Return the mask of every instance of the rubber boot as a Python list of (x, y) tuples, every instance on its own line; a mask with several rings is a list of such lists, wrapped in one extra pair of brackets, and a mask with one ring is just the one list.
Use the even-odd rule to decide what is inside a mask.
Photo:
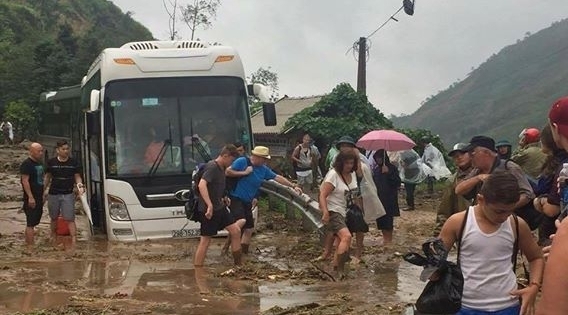
[(241, 249), (243, 254), (249, 254), (249, 244), (241, 244)]
[(242, 264), (242, 250), (238, 249), (240, 250), (234, 251), (232, 253), (235, 265), (238, 266)]

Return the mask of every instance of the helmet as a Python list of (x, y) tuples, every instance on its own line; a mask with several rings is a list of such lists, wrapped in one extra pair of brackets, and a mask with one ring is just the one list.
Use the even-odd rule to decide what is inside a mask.
[(534, 128), (527, 128), (523, 130), (519, 136), (521, 138), (525, 140), (523, 141), (527, 144), (538, 142), (540, 139), (540, 132), (538, 129)]

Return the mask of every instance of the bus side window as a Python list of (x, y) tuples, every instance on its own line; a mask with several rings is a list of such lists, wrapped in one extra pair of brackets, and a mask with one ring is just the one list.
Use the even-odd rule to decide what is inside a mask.
[(88, 135), (99, 135), (100, 133), (100, 111), (96, 111), (98, 112), (91, 112), (87, 113), (87, 131)]

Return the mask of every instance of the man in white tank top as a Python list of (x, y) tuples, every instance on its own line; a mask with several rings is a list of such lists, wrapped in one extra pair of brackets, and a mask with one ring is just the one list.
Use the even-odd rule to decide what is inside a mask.
[[(532, 314), (536, 297), (541, 284), (544, 265), (542, 251), (533, 238), (527, 224), (520, 217), (517, 224), (512, 216), (516, 203), (519, 199), (519, 185), (515, 176), (507, 172), (498, 171), (488, 176), (484, 182), (477, 197), (478, 203), (467, 211), (454, 214), (447, 220), (442, 229), (440, 237), (449, 251), (456, 242), (459, 247), (461, 234), (461, 250), (458, 258), (460, 267), (464, 277), (464, 286), (462, 300), (462, 308), (457, 315), (505, 315)], [(529, 285), (522, 289), (517, 289), (517, 281), (512, 262), (515, 241), (518, 236), (518, 247), (529, 261), (530, 274)], [(461, 231), (465, 219), (466, 224)]]

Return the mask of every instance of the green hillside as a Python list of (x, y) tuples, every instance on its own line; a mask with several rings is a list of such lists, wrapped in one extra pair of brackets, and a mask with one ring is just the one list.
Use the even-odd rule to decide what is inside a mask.
[(429, 129), (440, 136), (448, 147), (456, 142), (469, 140), (473, 135), (484, 134), (499, 139), (507, 139), (514, 143), (521, 130), (526, 127), (542, 127), (546, 122), (546, 116), (553, 101), (560, 97), (568, 94), (568, 19), (554, 23), (549, 27), (501, 50), (498, 54), (493, 55), (477, 69), (471, 72), (465, 80), (454, 84), (425, 102), (416, 112), (408, 116), (395, 118), (393, 122), (397, 127)]
[(101, 0), (0, 0), (0, 112), (8, 102), (23, 100), (33, 106), (39, 98), (40, 92), (64, 86), (79, 84), (90, 64), (103, 48), (119, 46), (129, 41), (153, 39), (152, 34), (143, 26), (124, 13), (110, 1)]

